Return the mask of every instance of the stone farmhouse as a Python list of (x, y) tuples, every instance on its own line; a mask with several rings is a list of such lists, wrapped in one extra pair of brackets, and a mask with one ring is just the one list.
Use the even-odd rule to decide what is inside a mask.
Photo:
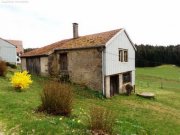
[(31, 74), (45, 75), (49, 75), (57, 77), (61, 79), (68, 79), (72, 82), (85, 85), (93, 89), (97, 90), (102, 91), (107, 98), (112, 96), (117, 93), (124, 93), (123, 84), (128, 82), (135, 86), (135, 46), (129, 37), (125, 29), (118, 29), (105, 32), (99, 33), (83, 36), (78, 36), (78, 24), (73, 22), (73, 38), (63, 40), (34, 50), (23, 54), (21, 57), (22, 59), (22, 70), (28, 70)]

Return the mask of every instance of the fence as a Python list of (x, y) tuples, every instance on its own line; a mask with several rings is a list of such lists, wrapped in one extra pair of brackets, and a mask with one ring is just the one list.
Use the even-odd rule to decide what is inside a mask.
[(138, 80), (137, 78), (136, 83), (136, 87), (141, 88), (149, 88), (164, 89), (176, 89), (180, 90), (180, 81), (172, 80), (168, 80), (164, 79), (156, 80), (157, 81), (153, 80), (149, 80), (143, 79), (145, 80)]

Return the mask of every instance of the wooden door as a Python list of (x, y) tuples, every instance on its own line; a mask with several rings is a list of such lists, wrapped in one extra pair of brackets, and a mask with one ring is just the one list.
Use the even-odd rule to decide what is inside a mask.
[(60, 70), (63, 71), (67, 71), (68, 70), (68, 66), (67, 53), (64, 53), (60, 54)]
[(40, 73), (40, 58), (39, 57), (35, 57), (33, 58), (26, 58), (26, 62), (27, 70), (29, 73), (39, 75)]
[(119, 75), (113, 75), (115, 76), (111, 76), (110, 79), (110, 95), (113, 96), (114, 96), (114, 95), (119, 93)]

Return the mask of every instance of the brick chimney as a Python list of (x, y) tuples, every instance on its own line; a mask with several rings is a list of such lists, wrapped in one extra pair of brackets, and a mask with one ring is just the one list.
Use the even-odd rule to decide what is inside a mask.
[(73, 37), (74, 39), (79, 37), (78, 32), (78, 23), (73, 23)]

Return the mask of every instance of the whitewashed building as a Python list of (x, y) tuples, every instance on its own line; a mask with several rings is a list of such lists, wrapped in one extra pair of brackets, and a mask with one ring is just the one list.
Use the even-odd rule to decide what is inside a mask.
[(17, 54), (16, 58), (16, 62), (17, 64), (21, 64), (21, 60), (20, 56), (24, 53), (23, 44), (24, 43), (20, 40), (9, 40), (7, 39), (5, 40), (12, 44), (16, 47), (16, 56)]
[(115, 93), (124, 93), (123, 84), (128, 83), (130, 82), (134, 87), (135, 90), (135, 53), (136, 49), (135, 46), (129, 37), (125, 29), (121, 29), (118, 33), (113, 36), (105, 45), (105, 48), (102, 54), (103, 54), (103, 63), (102, 70), (104, 75), (103, 79), (104, 93), (105, 95), (110, 96), (114, 94)]
[(112, 96), (115, 94), (124, 93), (123, 85), (126, 83), (131, 83), (135, 87), (135, 51), (136, 49), (133, 43), (129, 37), (125, 29), (118, 29), (89, 35), (83, 36), (78, 36), (78, 24), (73, 22), (73, 38), (68, 39), (56, 42), (52, 44), (46, 46), (26, 53), (22, 55), (22, 68), (32, 73), (43, 75), (52, 75), (61, 78), (68, 78), (72, 82), (85, 85), (93, 89), (102, 91), (107, 98)]
[(16, 64), (16, 46), (15, 46), (9, 42), (1, 38), (0, 39), (0, 60), (1, 60), (14, 64)]

